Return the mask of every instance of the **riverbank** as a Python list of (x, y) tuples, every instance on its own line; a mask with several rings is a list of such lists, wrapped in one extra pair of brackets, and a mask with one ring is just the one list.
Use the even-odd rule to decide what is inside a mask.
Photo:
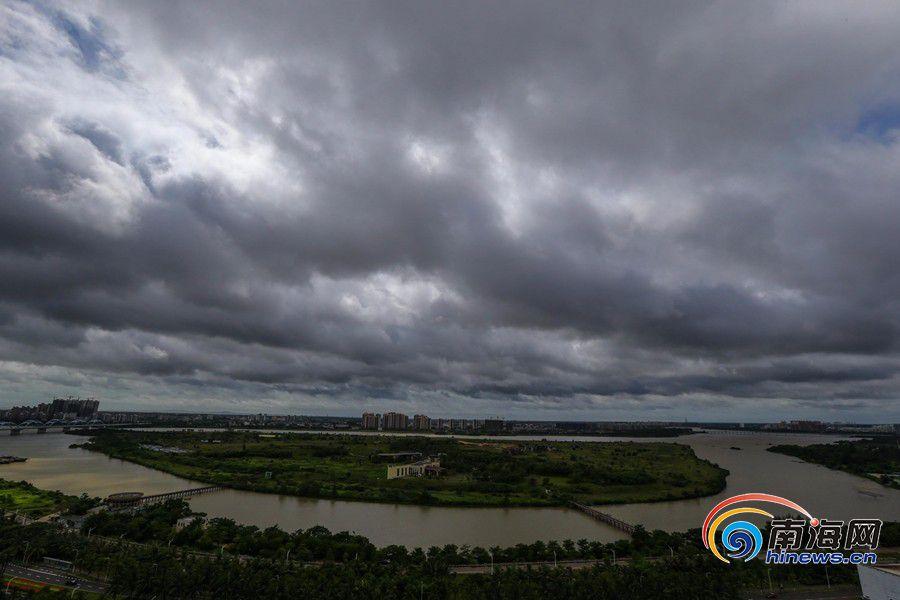
[(803, 446), (793, 445), (778, 445), (771, 447), (769, 451), (796, 457), (806, 461), (867, 478), (889, 488), (900, 489), (900, 436), (884, 436), (850, 441), (841, 441), (831, 444), (819, 444)]
[[(331, 530), (361, 533), (378, 546), (401, 545), (411, 548), (460, 544), (507, 547), (538, 540), (565, 539), (613, 542), (624, 535), (569, 508), (456, 508), (316, 499), (229, 489), (189, 500), (193, 510), (265, 529), (275, 525), (288, 532), (323, 525)], [(773, 444), (809, 445), (835, 441), (833, 436), (722, 432), (666, 440), (620, 439), (615, 441), (656, 441), (690, 446), (698, 456), (730, 471), (727, 488), (714, 496), (676, 501), (605, 506), (599, 509), (625, 521), (667, 531), (682, 531), (700, 526), (709, 510), (724, 498), (750, 491), (763, 491), (792, 499), (816, 514), (838, 519), (869, 517), (900, 522), (900, 492), (862, 478), (765, 450)], [(156, 495), (206, 484), (69, 445), (86, 441), (87, 437), (61, 434), (8, 436), (0, 433), (0, 453), (30, 457), (27, 463), (0, 466), (0, 477), (10, 480), (25, 480), (41, 488), (59, 490), (67, 494), (101, 496), (132, 490)], [(549, 441), (605, 443), (596, 439), (570, 436)], [(542, 441), (540, 436), (521, 436), (515, 441)], [(731, 445), (743, 448), (741, 452), (730, 450)], [(339, 438), (347, 434), (330, 434)]]
[(633, 539), (604, 544), (568, 540), (490, 548), (450, 545), (429, 548), (377, 547), (363, 536), (331, 532), (319, 527), (289, 533), (275, 528), (260, 530), (225, 520), (206, 522), (196, 518), (186, 526), (178, 526), (190, 512), (184, 503), (173, 502), (130, 513), (97, 513), (82, 524), (81, 534), (64, 533), (45, 525), (21, 527), (0, 520), (0, 551), (19, 559), (29, 547), (33, 556), (53, 556), (75, 562), (82, 571), (101, 574), (110, 595), (179, 597), (286, 598), (305, 596), (320, 598), (401, 598), (428, 597), (437, 600), (540, 597), (566, 598), (607, 597), (639, 600), (689, 597), (742, 598), (742, 591), (765, 587), (783, 589), (812, 584), (823, 592), (829, 584), (853, 586), (857, 576), (853, 566), (786, 565), (773, 571), (760, 560), (723, 566), (702, 546), (695, 531), (679, 533), (639, 531)]
[(245, 430), (296, 433), (321, 433), (364, 434), (383, 433), (389, 435), (407, 434), (452, 437), (516, 438), (524, 435), (533, 436), (574, 436), (599, 439), (623, 437), (636, 438), (674, 438), (705, 433), (704, 429), (691, 427), (663, 426), (642, 426), (630, 428), (614, 427), (603, 428), (602, 423), (593, 427), (569, 426), (565, 423), (557, 423), (548, 428), (532, 427), (525, 429), (508, 429), (500, 430), (467, 428), (445, 429), (374, 430), (361, 428), (357, 425), (338, 427), (329, 427), (310, 425), (294, 425), (279, 423), (237, 423), (231, 420), (205, 420), (199, 426), (197, 420), (186, 420), (170, 419), (139, 423), (127, 426), (128, 429), (139, 429), (162, 430), (170, 429), (191, 430), (215, 430), (236, 431)]
[[(698, 457), (689, 446), (655, 442), (620, 442), (598, 443), (497, 440), (478, 441), (429, 437), (281, 434), (250, 432), (118, 432), (102, 432), (82, 447), (188, 479), (252, 491), (317, 498), (431, 506), (486, 507), (562, 506), (573, 500), (587, 504), (612, 504), (661, 501), (708, 496), (724, 489), (728, 472)], [(442, 471), (439, 477), (386, 478), (387, 465), (378, 454), (412, 452), (440, 458)]]
[(86, 510), (95, 504), (91, 499), (66, 495), (56, 491), (40, 489), (24, 481), (10, 481), (0, 478), (0, 514), (7, 513), (17, 513), (33, 519), (59, 512)]

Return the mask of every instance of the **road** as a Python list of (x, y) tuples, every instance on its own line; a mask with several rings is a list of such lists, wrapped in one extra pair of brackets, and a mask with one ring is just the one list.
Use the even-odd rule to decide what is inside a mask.
[[(103, 584), (43, 567), (27, 567), (11, 564), (6, 567), (4, 576), (19, 578), (42, 584), (63, 587), (69, 589), (76, 589), (87, 592), (103, 593), (107, 587)], [(70, 580), (75, 580), (74, 584), (66, 583)]]
[[(859, 600), (861, 596), (860, 588), (854, 585), (843, 584), (834, 585), (829, 588), (822, 586), (814, 586), (781, 590), (773, 597), (779, 600)], [(750, 600), (763, 600), (770, 597), (768, 590), (747, 590), (746, 597)]]
[[(510, 569), (547, 568), (564, 568), (575, 570), (592, 567), (596, 565), (605, 565), (611, 562), (604, 559), (584, 559), (582, 560), (571, 560), (499, 563), (492, 564), (452, 565), (448, 568), (452, 574), (489, 574), (493, 571), (497, 571)], [(625, 565), (631, 562), (630, 558), (616, 559), (616, 565)], [(644, 560), (654, 562), (662, 559), (657, 557), (645, 557)]]

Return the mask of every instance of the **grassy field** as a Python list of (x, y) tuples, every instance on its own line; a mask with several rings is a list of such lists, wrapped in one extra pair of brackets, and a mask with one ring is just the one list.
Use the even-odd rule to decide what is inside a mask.
[[(691, 448), (680, 444), (617, 442), (613, 443), (486, 441), (431, 437), (285, 434), (263, 434), (252, 432), (106, 432), (92, 439), (85, 447), (190, 479), (258, 491), (312, 497), (381, 502), (457, 506), (557, 506), (571, 500), (596, 504), (658, 501), (710, 495), (724, 489), (726, 471), (696, 457)], [(386, 464), (376, 460), (377, 453), (413, 451), (440, 456), (444, 473), (438, 478), (386, 479)]]
[(78, 499), (58, 492), (39, 489), (25, 482), (16, 482), (0, 479), (0, 512), (18, 512), (33, 518), (37, 518), (49, 514), (69, 509)]

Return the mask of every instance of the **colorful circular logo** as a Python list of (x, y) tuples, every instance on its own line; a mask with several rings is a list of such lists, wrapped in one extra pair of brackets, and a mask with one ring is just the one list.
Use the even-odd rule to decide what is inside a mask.
[[(739, 507), (723, 510), (730, 506), (746, 502), (764, 502), (776, 504), (790, 508), (808, 517), (811, 525), (816, 526), (819, 520), (814, 518), (803, 507), (785, 498), (763, 493), (748, 493), (731, 497), (721, 502), (709, 512), (703, 524), (701, 535), (704, 545), (720, 560), (726, 563), (731, 562), (722, 555), (716, 542), (716, 533), (720, 525), (728, 519), (737, 515), (758, 514), (770, 518), (774, 518), (772, 514), (756, 507)], [(728, 523), (721, 531), (721, 543), (730, 558), (749, 561), (758, 555), (763, 545), (762, 534), (758, 526), (744, 519)]]

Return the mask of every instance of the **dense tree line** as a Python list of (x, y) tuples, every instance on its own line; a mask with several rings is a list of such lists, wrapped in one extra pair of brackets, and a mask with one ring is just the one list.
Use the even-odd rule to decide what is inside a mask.
[[(0, 523), (0, 561), (50, 556), (76, 561), (78, 568), (109, 581), (111, 595), (122, 597), (193, 598), (283, 598), (307, 595), (316, 598), (431, 598), (435, 599), (620, 598), (738, 598), (740, 589), (799, 584), (815, 585), (825, 583), (824, 567), (805, 565), (766, 567), (760, 560), (725, 565), (714, 559), (700, 544), (698, 532), (672, 533), (639, 529), (632, 539), (606, 544), (586, 540), (522, 544), (508, 548), (437, 547), (411, 550), (400, 546), (376, 547), (365, 537), (315, 527), (290, 533), (275, 528), (261, 529), (215, 518), (204, 525), (199, 518), (179, 529), (175, 522), (191, 514), (184, 501), (173, 501), (134, 513), (99, 513), (88, 518), (81, 533), (65, 533), (44, 523), (21, 527), (7, 520)], [(494, 574), (452, 575), (449, 566), (459, 564), (548, 561), (599, 557), (601, 564), (582, 570), (535, 568), (524, 570), (497, 570)], [(856, 581), (854, 567), (832, 565), (828, 574), (831, 584)], [(893, 545), (900, 529), (896, 523), (885, 524), (883, 545)], [(626, 564), (612, 564), (612, 557), (632, 559)], [(205, 555), (192, 554), (189, 550), (209, 552)]]
[(817, 444), (804, 446), (790, 445), (777, 445), (767, 449), (770, 451), (794, 456), (806, 461), (821, 464), (833, 469), (841, 470), (871, 478), (884, 485), (900, 489), (900, 436), (884, 436), (870, 439), (865, 439), (825, 444)]
[[(31, 556), (51, 556), (76, 561), (78, 568), (109, 580), (109, 596), (136, 598), (297, 598), (373, 600), (382, 598), (451, 600), (464, 599), (601, 599), (740, 598), (740, 589), (764, 581), (761, 571), (739, 565), (728, 567), (695, 548), (682, 548), (669, 558), (653, 562), (639, 558), (626, 565), (601, 565), (581, 570), (555, 569), (497, 570), (494, 574), (454, 575), (449, 572), (446, 554), (418, 551), (407, 552), (390, 547), (357, 557), (344, 554), (344, 562), (328, 562), (315, 566), (304, 566), (291, 560), (258, 558), (242, 560), (227, 552), (207, 557), (189, 555), (167, 545), (123, 546), (92, 536), (65, 534), (47, 525), (16, 526), (7, 521), (0, 526), (0, 558), (21, 560), (24, 548)], [(619, 546), (623, 552), (639, 557), (641, 544), (651, 544), (655, 534), (648, 534), (645, 540)], [(340, 539), (319, 531), (324, 546), (340, 545)], [(267, 531), (274, 547), (285, 541), (273, 531)], [(780, 570), (774, 575), (785, 580), (789, 570)], [(832, 572), (832, 582), (841, 576)]]

